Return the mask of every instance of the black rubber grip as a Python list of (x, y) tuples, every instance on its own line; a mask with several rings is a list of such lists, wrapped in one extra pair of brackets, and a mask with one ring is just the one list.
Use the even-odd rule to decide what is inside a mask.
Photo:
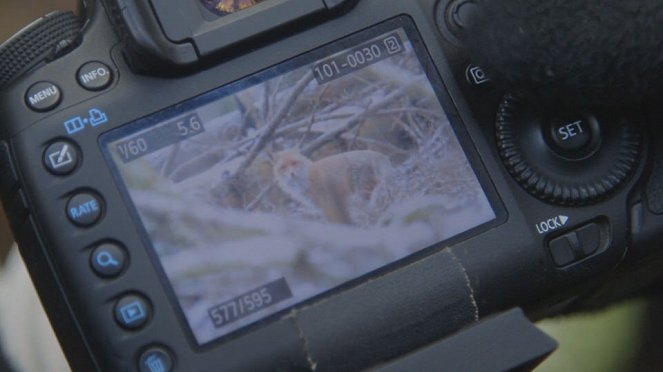
[[(659, 143), (655, 143), (653, 147), (655, 147), (653, 159), (652, 172), (646, 187), (647, 205), (649, 210), (656, 215), (663, 215), (663, 146), (659, 146)], [(661, 138), (653, 135), (651, 138)]]
[(5, 141), (0, 141), (0, 201), (5, 204), (7, 204), (10, 197), (14, 195), (18, 187), (19, 182), (15, 166), (12, 160), (11, 151), (9, 146)]
[(35, 64), (53, 57), (61, 50), (73, 44), (81, 30), (81, 21), (72, 11), (55, 11), (35, 21), (21, 30), (0, 46), (0, 89), (4, 88), (24, 71)]

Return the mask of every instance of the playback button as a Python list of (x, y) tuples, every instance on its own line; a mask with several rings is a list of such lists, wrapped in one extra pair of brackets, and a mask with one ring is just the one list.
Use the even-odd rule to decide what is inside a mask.
[(152, 315), (152, 310), (151, 306), (146, 298), (140, 295), (131, 294), (123, 297), (115, 304), (114, 311), (114, 317), (118, 324), (123, 328), (129, 330), (136, 330), (141, 328), (148, 322)]
[(44, 165), (49, 172), (54, 175), (63, 176), (71, 174), (78, 166), (80, 159), (79, 153), (76, 145), (68, 141), (58, 141), (49, 145), (44, 153), (43, 159)]

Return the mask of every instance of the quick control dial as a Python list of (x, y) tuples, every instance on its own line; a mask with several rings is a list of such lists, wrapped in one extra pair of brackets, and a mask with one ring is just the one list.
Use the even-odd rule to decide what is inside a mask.
[(607, 198), (623, 184), (631, 174), (639, 157), (641, 139), (636, 125), (627, 113), (609, 109), (547, 110), (535, 101), (517, 93), (509, 93), (503, 100), (498, 110), (496, 134), (498, 150), (507, 169), (520, 185), (531, 194), (548, 203), (567, 206), (588, 205)]

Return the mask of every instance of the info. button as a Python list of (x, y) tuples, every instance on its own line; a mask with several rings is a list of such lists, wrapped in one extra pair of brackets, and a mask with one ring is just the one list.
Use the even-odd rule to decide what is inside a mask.
[(106, 88), (113, 82), (113, 75), (111, 69), (104, 63), (93, 61), (95, 62), (89, 62), (84, 65), (78, 70), (77, 77), (78, 82), (84, 89), (92, 91), (98, 91)]
[(103, 200), (98, 196), (90, 192), (81, 192), (70, 198), (66, 207), (66, 213), (71, 222), (82, 227), (89, 227), (97, 223), (101, 218), (103, 211)]

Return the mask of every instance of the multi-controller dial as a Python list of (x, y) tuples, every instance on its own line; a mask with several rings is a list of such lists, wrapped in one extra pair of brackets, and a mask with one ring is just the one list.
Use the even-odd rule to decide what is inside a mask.
[(550, 110), (519, 93), (511, 93), (506, 95), (499, 108), (497, 118), (497, 146), (505, 166), (521, 186), (538, 198), (549, 203), (567, 206), (588, 205), (608, 197), (624, 183), (632, 173), (640, 152), (640, 136), (635, 123), (626, 114), (610, 112), (606, 109)]

